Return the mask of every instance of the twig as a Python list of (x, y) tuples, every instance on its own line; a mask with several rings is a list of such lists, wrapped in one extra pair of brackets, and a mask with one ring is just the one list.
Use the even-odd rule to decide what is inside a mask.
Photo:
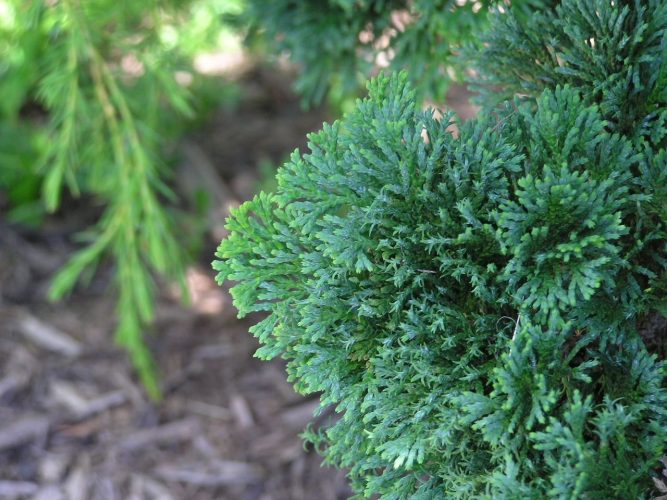
[(62, 354), (69, 357), (77, 357), (83, 350), (81, 344), (67, 335), (63, 332), (45, 323), (33, 316), (25, 313), (18, 321), (18, 326), (21, 333), (36, 344), (48, 350)]
[(200, 486), (215, 487), (227, 485), (238, 485), (249, 484), (258, 481), (261, 477), (258, 468), (243, 462), (225, 461), (217, 460), (212, 462), (199, 463), (195, 463), (182, 466), (170, 465), (163, 465), (158, 467), (154, 472), (159, 476), (172, 481), (177, 481)]
[(169, 423), (158, 427), (141, 430), (131, 434), (118, 443), (117, 447), (121, 451), (131, 451), (151, 445), (162, 443), (169, 443), (187, 440), (194, 438), (200, 430), (199, 420), (194, 418), (187, 418), (182, 420)]
[(519, 328), (521, 317), (520, 313), (519, 312), (516, 322), (515, 327), (512, 338), (512, 342), (514, 342)]
[(230, 409), (236, 422), (241, 429), (247, 429), (254, 426), (254, 419), (247, 401), (241, 396), (237, 394), (231, 397), (230, 405)]
[(187, 405), (189, 411), (205, 417), (223, 420), (228, 420), (232, 417), (232, 413), (230, 409), (208, 403), (192, 400), (188, 400)]
[(92, 399), (88, 399), (82, 396), (75, 385), (56, 380), (51, 383), (51, 391), (54, 398), (63, 404), (73, 413), (73, 417), (77, 420), (82, 420), (105, 411), (110, 408), (123, 404), (129, 399), (125, 391), (118, 390), (107, 393)]
[(44, 416), (36, 416), (28, 417), (22, 416), (0, 430), (0, 451), (15, 447), (44, 437), (47, 435), (50, 426), (49, 419)]
[(20, 496), (32, 495), (37, 492), (38, 488), (37, 484), (31, 482), (21, 481), (0, 481), (0, 498), (10, 498)]

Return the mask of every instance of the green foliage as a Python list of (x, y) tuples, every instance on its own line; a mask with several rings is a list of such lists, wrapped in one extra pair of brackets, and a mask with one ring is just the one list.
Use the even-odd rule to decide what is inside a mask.
[(564, 0), (545, 2), (548, 6), (536, 8), (531, 16), (519, 16), (510, 11), (505, 15), (493, 16), (492, 29), (483, 37), (483, 49), (476, 55), (472, 54), (480, 70), (481, 82), (487, 85), (487, 98), (492, 101), (504, 100), (518, 94), (537, 96), (546, 88), (552, 88), (557, 84), (568, 84), (587, 89), (587, 98), (598, 103), (609, 126), (628, 135), (650, 138), (653, 143), (664, 145), (666, 84), (667, 72), (663, 63), (667, 47), (663, 33), (667, 27), (667, 4), (660, 0)]
[[(162, 154), (164, 143), (193, 113), (192, 100), (187, 89), (175, 82), (175, 71), (189, 69), (189, 57), (211, 41), (214, 25), (202, 21), (202, 15), (224, 8), (218, 0), (140, 2), (101, 0), (82, 1), (2, 0), (0, 6), (4, 16), (0, 29), (0, 91), (4, 97), (0, 109), (0, 125), (10, 146), (0, 157), (0, 187), (8, 187), (10, 200), (22, 214), (21, 207), (40, 204), (49, 211), (58, 211), (65, 189), (75, 196), (89, 195), (105, 206), (99, 222), (82, 236), (85, 245), (56, 276), (49, 295), (56, 300), (71, 291), (85, 270), (94, 268), (109, 255), (117, 266), (115, 275), (119, 296), (116, 338), (119, 344), (126, 347), (150, 396), (160, 396), (152, 359), (143, 339), (143, 332), (154, 316), (154, 274), (176, 281), (182, 278), (185, 257), (178, 243), (169, 203), (174, 197), (167, 185), (168, 173)], [(38, 109), (36, 118), (30, 118), (25, 111), (32, 106)]]
[[(307, 434), (331, 464), (348, 468), (358, 495), (394, 498), (648, 498), (652, 489), (651, 473), (667, 447), (667, 389), (664, 360), (665, 335), (648, 343), (641, 328), (649, 318), (666, 318), (667, 251), (664, 130), (664, 44), (667, 12), (660, 1), (626, 2), (564, 0), (524, 17), (500, 13), (480, 58), (484, 81), (498, 85), (507, 102), (450, 132), (451, 115), (437, 121), (430, 110), (422, 111), (406, 74), (378, 77), (369, 84), (369, 94), (343, 119), (310, 136), (309, 154), (296, 153), (278, 171), (278, 188), (241, 206), (227, 221), (230, 236), (219, 245), (215, 264), (219, 281), (237, 281), (231, 292), (241, 315), (264, 310), (268, 315), (251, 330), (262, 342), (258, 357), (285, 357), (289, 378), (302, 393), (320, 392), (323, 406), (333, 405), (341, 416), (320, 432)], [(534, 45), (553, 55), (553, 71), (544, 77), (540, 58), (531, 51)], [(593, 44), (583, 25), (599, 28)], [(522, 38), (534, 24), (533, 38)], [(641, 95), (641, 110), (633, 105)]]
[(605, 125), (596, 106), (586, 107), (577, 94), (558, 88), (554, 94), (547, 92), (540, 98), (540, 105), (535, 113), (524, 105), (515, 123), (528, 131), (529, 140), (526, 155), (533, 167), (525, 176), (517, 180), (513, 199), (504, 202), (499, 209), (498, 236), (504, 251), (512, 257), (503, 274), (517, 299), (539, 311), (538, 316), (552, 315), (552, 321), (560, 320), (560, 312), (581, 301), (587, 301), (602, 285), (612, 286), (622, 259), (619, 239), (629, 231), (622, 223), (623, 212), (630, 210), (637, 199), (628, 193), (632, 167), (637, 163), (630, 144), (617, 135), (606, 134)]
[(36, 131), (33, 127), (20, 123), (10, 123), (0, 120), (0, 191), (5, 190), (9, 207), (7, 218), (15, 222), (30, 225), (36, 225), (40, 223), (45, 211), (39, 200), (41, 185), (40, 177), (36, 175), (33, 168), (35, 159), (45, 150), (47, 143), (46, 134), (42, 131)]
[[(627, 190), (623, 212), (632, 223), (625, 224), (629, 232), (620, 240), (622, 253), (605, 259), (621, 257), (632, 265), (632, 273), (624, 269), (612, 279), (622, 284), (613, 293), (635, 303), (629, 310), (623, 306), (623, 315), (639, 316), (661, 301), (665, 293), (665, 218), (664, 164), (666, 140), (665, 114), (667, 107), (666, 53), (667, 7), (663, 2), (651, 0), (612, 2), (605, 1), (563, 0), (536, 9), (532, 16), (518, 16), (511, 11), (495, 17), (483, 48), (473, 57), (479, 67), (485, 100), (488, 105), (515, 94), (531, 102), (547, 89), (553, 89), (560, 84), (567, 84), (580, 88), (587, 102), (595, 106), (603, 121), (597, 128), (583, 117), (578, 125), (570, 112), (553, 108), (534, 125), (546, 139), (559, 127), (570, 127), (572, 136), (534, 160), (555, 169), (560, 167), (556, 160), (561, 149), (568, 149), (575, 138), (582, 147), (589, 148), (601, 139), (600, 130), (613, 131), (613, 140), (604, 139), (604, 158), (598, 159), (607, 169), (595, 172), (586, 164), (588, 174), (603, 183), (613, 182)], [(624, 160), (624, 167), (616, 166), (612, 160), (622, 147), (631, 150), (632, 161)], [(580, 164), (585, 165), (593, 153), (581, 148)], [(586, 258), (592, 266), (598, 257), (590, 253)], [(520, 124), (516, 133), (519, 141), (522, 130), (528, 125)]]
[(460, 2), (450, 0), (327, 0), (323, 1), (275, 0), (249, 0), (247, 16), (257, 32), (262, 33), (267, 44), (277, 52), (287, 52), (292, 60), (303, 67), (297, 82), (297, 88), (307, 103), (318, 102), (331, 90), (338, 98), (356, 92), (370, 74), (387, 65), (394, 69), (408, 68), (420, 93), (443, 98), (451, 79), (460, 79), (465, 66), (455, 59), (463, 44), (473, 41), (487, 23), (487, 14), (495, 0)]

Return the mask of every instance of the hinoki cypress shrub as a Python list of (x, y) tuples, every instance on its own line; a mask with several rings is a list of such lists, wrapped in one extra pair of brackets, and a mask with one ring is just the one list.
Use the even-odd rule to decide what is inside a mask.
[(352, 485), (359, 495), (389, 498), (645, 498), (651, 495), (652, 479), (667, 445), (667, 397), (664, 360), (667, 331), (667, 169), (665, 148), (665, 35), (667, 8), (659, 1), (563, 0), (519, 20), (511, 12), (499, 15), (478, 58), (482, 81), (491, 82), (507, 100), (452, 132), (452, 115), (436, 120), (432, 110), (421, 110), (406, 74), (381, 76), (369, 83), (369, 95), (341, 120), (310, 136), (309, 154), (296, 153), (279, 171), (276, 193), (262, 193), (238, 209), (228, 221), (229, 236), (217, 249), (219, 281), (236, 280), (232, 293), (240, 315), (262, 310), (268, 315), (251, 330), (261, 340), (260, 358), (285, 357), (290, 381), (303, 393), (321, 392), (322, 407), (333, 405), (341, 417), (308, 436), (331, 464), (349, 468)]

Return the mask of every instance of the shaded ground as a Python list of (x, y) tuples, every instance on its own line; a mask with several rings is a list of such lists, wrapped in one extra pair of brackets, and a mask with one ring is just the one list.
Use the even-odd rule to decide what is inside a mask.
[[(261, 177), (257, 167), (264, 162), (278, 164), (295, 147), (305, 148), (305, 133), (318, 129), (326, 118), (321, 110), (303, 113), (284, 76), (271, 70), (254, 70), (243, 77), (244, 99), (235, 110), (219, 111), (204, 130), (187, 139), (182, 146), (183, 165), (176, 177), (185, 199), (204, 188), (213, 204), (210, 219), (211, 231), (202, 251), (201, 261), (187, 272), (193, 306), (182, 307), (175, 292), (163, 286), (153, 335), (150, 342), (164, 380), (165, 400), (155, 405), (145, 398), (122, 351), (113, 346), (114, 298), (109, 287), (110, 269), (101, 268), (88, 288), (81, 288), (66, 303), (50, 304), (45, 298), (50, 276), (74, 250), (72, 236), (96, 217), (96, 209), (83, 203), (73, 215), (53, 222), (38, 232), (0, 224), (0, 498), (75, 499), (238, 499), (285, 500), (346, 498), (350, 495), (343, 472), (321, 467), (321, 459), (311, 451), (305, 451), (298, 434), (311, 419), (318, 400), (297, 395), (286, 381), (281, 361), (261, 362), (251, 357), (258, 344), (246, 331), (253, 320), (237, 321), (227, 291), (215, 286), (209, 264), (217, 241), (224, 233), (221, 223), (229, 207), (252, 195)], [(465, 93), (457, 92), (452, 99), (465, 107)]]

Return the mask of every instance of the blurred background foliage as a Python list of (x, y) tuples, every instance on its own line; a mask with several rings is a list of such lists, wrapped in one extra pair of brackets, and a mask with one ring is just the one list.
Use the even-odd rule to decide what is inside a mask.
[(475, 32), (483, 29), (487, 22), (487, 11), (494, 2), (490, 0), (468, 1), (434, 0), (336, 0), (314, 1), (286, 0), (248, 0), (247, 17), (251, 38), (256, 43), (264, 43), (274, 53), (289, 53), (290, 58), (302, 67), (296, 85), (306, 104), (319, 103), (327, 96), (337, 104), (362, 89), (368, 77), (384, 68), (396, 69), (409, 68), (421, 95), (442, 99), (452, 80), (461, 79), (465, 65), (454, 57), (463, 44), (472, 42)]
[[(382, 70), (391, 71), (406, 69), (420, 98), (443, 102), (451, 83), (463, 81), (469, 68), (466, 58), (459, 57), (463, 48), (479, 44), (479, 36), (488, 26), (490, 12), (504, 8), (508, 0), (248, 0), (242, 19), (249, 28), (249, 42), (272, 55), (286, 55), (301, 68), (295, 85), (305, 105), (316, 104), (327, 98), (336, 108), (350, 110), (353, 103), (351, 96), (358, 96), (368, 78)], [(545, 0), (512, 0), (514, 8), (523, 15), (528, 15), (531, 7)]]
[(47, 213), (58, 211), (66, 200), (84, 195), (100, 206), (100, 220), (79, 237), (82, 247), (54, 278), (50, 294), (56, 300), (69, 293), (81, 277), (90, 274), (104, 257), (114, 260), (118, 298), (117, 343), (127, 348), (147, 390), (154, 398), (159, 396), (156, 374), (141, 334), (154, 315), (154, 275), (181, 282), (187, 256), (175, 236), (179, 230), (174, 210), (177, 204), (171, 188), (170, 143), (202, 120), (206, 113), (234, 94), (218, 80), (213, 81), (193, 70), (194, 57), (203, 51), (227, 49), (240, 40), (220, 19), (227, 14), (239, 14), (242, 2), (225, 0), (152, 1), (106, 0), (0, 0), (0, 135), (0, 190), (5, 193), (8, 219), (16, 223), (39, 225)]

